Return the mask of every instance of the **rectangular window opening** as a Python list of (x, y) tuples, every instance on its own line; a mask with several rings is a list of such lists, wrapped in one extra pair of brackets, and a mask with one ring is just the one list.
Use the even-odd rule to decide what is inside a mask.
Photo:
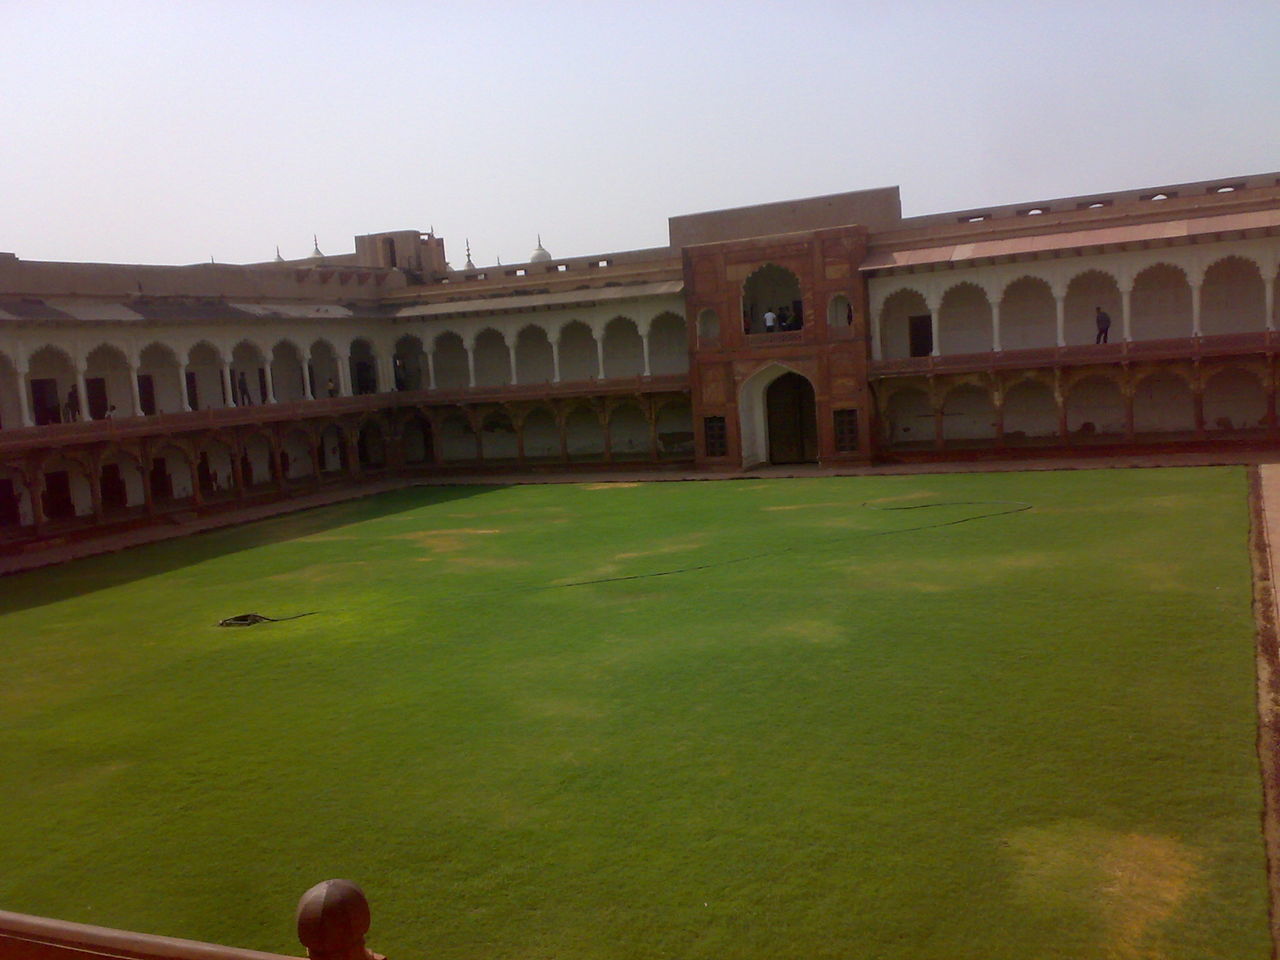
[(707, 457), (724, 457), (728, 455), (727, 433), (726, 420), (721, 416), (704, 417), (704, 444)]
[(838, 409), (833, 411), (836, 452), (856, 452), (858, 448), (858, 409)]

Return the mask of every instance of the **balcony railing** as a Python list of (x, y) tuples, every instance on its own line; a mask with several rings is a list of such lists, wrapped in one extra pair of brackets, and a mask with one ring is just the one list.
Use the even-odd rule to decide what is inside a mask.
[(871, 376), (877, 377), (1017, 369), (1035, 367), (1074, 366), (1112, 363), (1124, 361), (1188, 360), (1280, 352), (1280, 331), (1259, 331), (1255, 332), (1194, 337), (1049, 347), (881, 360), (871, 363)]
[(637, 394), (689, 390), (688, 374), (664, 375), (515, 385), (398, 391), (280, 403), (84, 421), (0, 430), (0, 453), (54, 446), (265, 423), (338, 416), (399, 406), (433, 406), (592, 396)]

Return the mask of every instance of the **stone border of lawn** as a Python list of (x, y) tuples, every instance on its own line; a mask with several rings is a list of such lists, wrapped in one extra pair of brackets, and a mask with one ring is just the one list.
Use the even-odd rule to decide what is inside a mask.
[(1277, 635), (1277, 623), (1280, 618), (1279, 600), (1275, 588), (1275, 577), (1280, 559), (1280, 465), (1264, 464), (1249, 470), (1250, 550), (1253, 569), (1253, 606), (1256, 625), (1256, 659), (1258, 727), (1257, 748), (1263, 792), (1262, 829), (1266, 853), (1269, 891), (1269, 917), (1272, 940), (1272, 958), (1280, 954), (1280, 639)]

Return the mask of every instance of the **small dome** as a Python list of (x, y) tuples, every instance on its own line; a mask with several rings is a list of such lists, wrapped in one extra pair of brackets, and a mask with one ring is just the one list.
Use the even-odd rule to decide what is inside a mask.
[(536, 248), (529, 258), (529, 262), (541, 262), (550, 261), (552, 258), (551, 254), (542, 246), (540, 234), (539, 234)]

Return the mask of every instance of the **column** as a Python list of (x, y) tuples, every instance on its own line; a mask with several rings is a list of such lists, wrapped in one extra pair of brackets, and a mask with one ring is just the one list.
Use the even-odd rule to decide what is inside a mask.
[(1000, 304), (998, 300), (992, 300), (992, 326), (993, 344), (992, 348), (994, 352), (1001, 352), (1002, 348), (1001, 341), (1001, 333)]
[(335, 363), (338, 380), (338, 386), (339, 396), (347, 397), (352, 396), (352, 392), (350, 370), (350, 357), (335, 354)]
[(104, 515), (101, 486), (101, 470), (100, 465), (95, 465), (94, 469), (87, 470), (87, 476), (91, 497), (91, 510), (95, 520), (100, 522)]
[(29, 427), (34, 425), (31, 409), (31, 404), (29, 380), (29, 371), (24, 368), (17, 371), (17, 382), (20, 406), (21, 422), (23, 426)]
[(1201, 277), (1191, 283), (1192, 301), (1192, 337), (1202, 337), (1201, 320), (1202, 301), (1201, 294), (1203, 282)]
[(234, 394), (234, 386), (231, 375), (231, 367), (229, 361), (223, 360), (221, 363), (221, 376), (224, 393), (226, 397), (226, 406), (230, 408), (238, 405)]
[(1122, 300), (1122, 333), (1124, 342), (1128, 343), (1132, 341), (1131, 329), (1131, 300), (1132, 284), (1131, 281), (1126, 285), (1120, 288)]
[(312, 384), (314, 376), (314, 369), (310, 355), (302, 362), (302, 377), (304, 398), (309, 401), (314, 399), (314, 392)]
[(89, 411), (87, 401), (86, 371), (80, 363), (77, 363), (76, 372), (77, 397), (79, 410), (79, 419), (86, 422), (89, 418)]
[(560, 341), (558, 337), (552, 345), (553, 349), (553, 383), (560, 383), (560, 359), (559, 355)]
[(598, 366), (596, 379), (605, 379), (603, 335), (595, 338)]
[(262, 369), (263, 369), (267, 395), (263, 399), (264, 404), (268, 403), (273, 404), (277, 402), (275, 394), (273, 375), (270, 362), (266, 361)]
[(871, 338), (872, 360), (879, 361), (883, 359), (882, 336), (881, 324), (883, 308), (883, 303), (877, 305), (873, 304), (868, 316), (868, 322), (871, 328)]
[(1197, 373), (1192, 386), (1195, 432), (1197, 438), (1203, 438), (1205, 434), (1204, 403), (1204, 391), (1202, 377)]
[(611, 422), (611, 417), (606, 413), (602, 421), (604, 435), (603, 454), (603, 458), (605, 462), (612, 463), (612, 451)]
[(436, 374), (434, 360), (434, 350), (426, 350), (425, 355), (427, 360), (428, 382), (428, 389), (432, 390), (436, 389)]
[(1265, 329), (1269, 331), (1275, 329), (1274, 316), (1275, 308), (1276, 276), (1274, 275), (1264, 283), (1265, 299)]
[(931, 325), (931, 333), (933, 344), (931, 355), (935, 357), (940, 355), (940, 326), (939, 322), (940, 300), (933, 299), (926, 301), (930, 311)]
[(476, 384), (474, 349), (474, 343), (466, 348), (468, 364), (469, 387), (474, 388)]
[(140, 395), (138, 383), (139, 371), (136, 363), (131, 362), (129, 368), (129, 373), (131, 392), (132, 412), (132, 416), (137, 417), (143, 415), (140, 399)]
[(649, 457), (650, 461), (657, 461), (659, 458), (659, 448), (657, 424), (657, 412), (651, 409), (648, 411), (651, 415), (648, 422), (649, 432)]
[(191, 411), (191, 408), (187, 384), (187, 378), (188, 368), (187, 364), (179, 362), (179, 383), (181, 407), (183, 411)]
[(652, 328), (652, 318), (646, 325), (642, 335), (643, 363), (643, 375), (646, 379), (651, 376), (650, 341), (650, 336)]
[(511, 374), (511, 385), (518, 385), (515, 353), (513, 343), (506, 342), (504, 337), (508, 354), (510, 374)]
[(1056, 311), (1056, 343), (1059, 348), (1065, 346), (1065, 295), (1054, 291)]

